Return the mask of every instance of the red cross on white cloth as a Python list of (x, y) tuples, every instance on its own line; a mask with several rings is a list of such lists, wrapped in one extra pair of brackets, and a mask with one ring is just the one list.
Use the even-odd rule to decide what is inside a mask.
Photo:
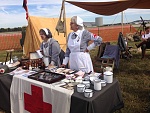
[(52, 105), (48, 103), (43, 102), (43, 95), (42, 88), (32, 85), (31, 84), (31, 89), (32, 95), (30, 95), (26, 93), (24, 93), (24, 106), (25, 110), (26, 110), (32, 113), (52, 113)]
[(68, 90), (57, 86), (51, 85), (53, 84), (48, 84), (34, 80), (28, 78), (23, 76), (24, 75), (15, 75), (14, 74), (13, 79), (11, 86), (10, 93), (11, 109), (11, 113), (69, 113), (70, 111), (71, 100), (71, 96), (73, 93), (73, 91), (72, 90)]

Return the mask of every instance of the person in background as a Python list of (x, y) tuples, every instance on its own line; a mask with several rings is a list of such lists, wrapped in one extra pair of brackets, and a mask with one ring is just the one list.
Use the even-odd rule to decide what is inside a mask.
[(150, 48), (150, 38), (149, 27), (146, 27), (145, 30), (145, 34), (142, 35), (142, 42), (137, 45), (138, 44), (135, 44), (137, 48), (141, 47), (142, 51), (142, 58), (141, 58), (142, 60), (145, 56), (145, 53), (147, 48)]
[(26, 27), (24, 25), (22, 28), (22, 33), (21, 31), (22, 35), (22, 38), (20, 40), (20, 44), (22, 47), (23, 49), (24, 43), (26, 32)]
[[(83, 20), (78, 16), (73, 16), (71, 19), (70, 25), (70, 29), (74, 31), (73, 32), (69, 33), (67, 42), (67, 47), (64, 60), (63, 61), (63, 65), (62, 63), (61, 67), (65, 67), (69, 61), (69, 63), (70, 69), (75, 70), (80, 70), (84, 72), (88, 73), (92, 71), (93, 73), (93, 66), (89, 52), (91, 50), (95, 47), (100, 45), (102, 42), (102, 38), (84, 29)], [(88, 45), (90, 41), (94, 41), (89, 45)]]
[(43, 56), (43, 61), (44, 59), (45, 66), (50, 66), (48, 67), (54, 66), (58, 66), (58, 68), (61, 64), (60, 65), (60, 60), (59, 55), (61, 51), (60, 45), (59, 45), (58, 41), (56, 41), (53, 37), (52, 39), (52, 34), (50, 30), (47, 28), (42, 28), (44, 29), (40, 29), (39, 33), (43, 41), (41, 44), (40, 49), (41, 52)]

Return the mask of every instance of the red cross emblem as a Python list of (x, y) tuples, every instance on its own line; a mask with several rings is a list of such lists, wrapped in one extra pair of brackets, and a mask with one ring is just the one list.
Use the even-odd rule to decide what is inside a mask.
[(93, 34), (93, 37), (96, 38), (98, 36), (95, 34)]
[(48, 103), (43, 102), (43, 95), (42, 88), (32, 85), (31, 84), (31, 88), (32, 92), (31, 90), (32, 94), (31, 92), (32, 95), (30, 95), (26, 93), (24, 93), (24, 109), (32, 113), (52, 113), (52, 105)]

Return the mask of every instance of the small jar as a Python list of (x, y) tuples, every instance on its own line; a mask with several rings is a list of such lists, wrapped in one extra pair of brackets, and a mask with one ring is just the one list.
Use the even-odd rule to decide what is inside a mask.
[(98, 90), (97, 91), (101, 90), (101, 79), (95, 79), (94, 82), (94, 90)]
[(104, 72), (104, 80), (108, 83), (112, 83), (113, 81), (113, 73), (109, 71), (105, 71), (107, 72)]
[(105, 80), (101, 80), (101, 85), (102, 87), (106, 86), (106, 81)]
[(93, 90), (89, 89), (85, 89), (84, 94), (85, 97), (89, 98), (93, 97)]
[(85, 86), (86, 88), (85, 84), (78, 84), (77, 87), (77, 92), (82, 93), (85, 91)]

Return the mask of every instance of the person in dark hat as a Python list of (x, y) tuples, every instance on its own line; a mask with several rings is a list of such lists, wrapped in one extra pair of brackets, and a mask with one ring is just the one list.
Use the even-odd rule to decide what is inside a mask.
[(142, 60), (145, 56), (145, 53), (147, 48), (150, 48), (150, 36), (149, 27), (146, 27), (145, 30), (145, 34), (142, 35), (142, 42), (138, 44), (135, 44), (137, 48), (141, 47), (142, 51), (142, 58), (141, 58)]

